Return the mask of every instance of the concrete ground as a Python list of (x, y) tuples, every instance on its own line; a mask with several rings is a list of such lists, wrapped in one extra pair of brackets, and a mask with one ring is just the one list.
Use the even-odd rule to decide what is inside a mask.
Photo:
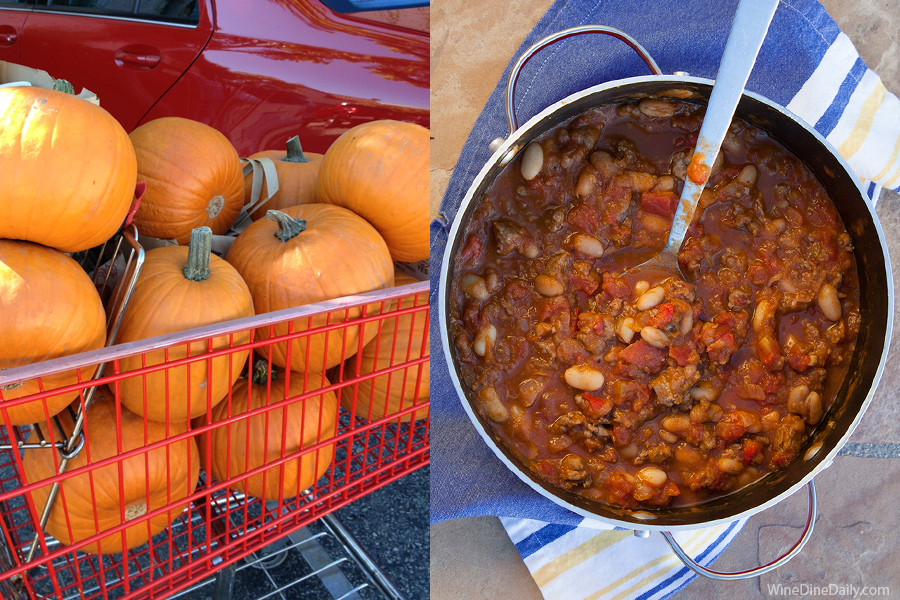
[[(896, 390), (900, 389), (900, 337), (895, 329), (889, 362), (875, 399), (855, 433), (834, 464), (815, 479), (819, 492), (819, 516), (813, 537), (798, 557), (777, 571), (756, 580), (728, 583), (697, 579), (674, 597), (681, 599), (719, 598), (726, 594), (734, 598), (765, 598), (771, 584), (887, 586), (896, 594), (900, 589), (900, 573), (894, 567), (900, 555), (900, 538), (897, 534), (896, 504), (900, 496), (900, 423)], [(431, 189), (432, 215), (436, 210), (467, 135), (513, 53), (553, 0), (520, 0), (513, 12), (506, 3), (435, 0), (432, 4), (432, 156)], [(539, 600), (541, 594), (497, 519), (479, 518), (443, 522), (431, 527), (431, 599), (454, 600), (461, 598), (490, 598), (494, 600)], [(862, 0), (850, 3), (837, 0), (819, 0), (853, 42), (867, 65), (878, 73), (888, 90), (900, 96), (900, 4), (894, 0)], [(795, 543), (805, 515), (805, 494), (801, 492), (753, 518), (713, 566), (721, 570), (742, 570), (770, 560)], [(900, 244), (900, 195), (885, 191), (877, 208), (895, 263), (895, 287)]]

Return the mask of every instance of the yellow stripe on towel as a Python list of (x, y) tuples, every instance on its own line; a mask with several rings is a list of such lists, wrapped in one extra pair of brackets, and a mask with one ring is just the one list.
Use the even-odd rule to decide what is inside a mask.
[[(676, 554), (672, 553), (660, 557), (631, 571), (631, 572), (585, 599), (586, 600), (595, 600), (617, 588), (626, 582), (646, 571), (665, 562), (678, 561)], [(697, 530), (684, 546), (685, 550), (690, 554), (692, 554), (706, 543), (712, 536), (717, 534), (721, 526), (712, 528), (704, 535), (704, 530)], [(659, 577), (658, 573), (655, 572), (652, 577)]]
[[(688, 554), (692, 555), (707, 544), (711, 538), (714, 539), (724, 531), (727, 526), (717, 526), (709, 529), (697, 544), (691, 546), (689, 550), (685, 547)], [(634, 591), (640, 589), (649, 583), (661, 577), (659, 571), (651, 574), (615, 596), (609, 600), (621, 600), (627, 597)], [(672, 566), (677, 568), (682, 565), (681, 560), (673, 552), (664, 557), (666, 566), (665, 572)]]
[(864, 103), (856, 122), (848, 138), (838, 147), (838, 151), (844, 158), (848, 160), (859, 150), (869, 133), (875, 118), (875, 114), (882, 104), (885, 98), (887, 91), (879, 79), (872, 92)]
[(633, 536), (633, 532), (629, 530), (623, 531), (611, 531), (599, 533), (580, 545), (561, 555), (531, 574), (539, 587), (544, 586), (561, 574), (593, 557), (609, 547), (623, 540)]
[(900, 135), (898, 135), (892, 154), (882, 171), (872, 178), (873, 181), (878, 182), (883, 178), (886, 177), (894, 166), (898, 156), (900, 153)]

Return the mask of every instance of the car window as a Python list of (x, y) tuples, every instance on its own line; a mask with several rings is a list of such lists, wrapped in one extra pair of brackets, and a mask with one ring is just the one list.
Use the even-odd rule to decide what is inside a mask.
[(44, 9), (110, 16), (120, 16), (192, 24), (197, 24), (199, 20), (199, 5), (197, 0), (37, 0), (38, 6)]
[(136, 12), (140, 15), (149, 15), (188, 21), (192, 23), (197, 23), (199, 19), (199, 5), (197, 0), (139, 0)]
[(25, 5), (29, 4), (33, 2), (33, 0), (0, 0), (0, 7), (10, 6), (13, 7), (21, 7)]

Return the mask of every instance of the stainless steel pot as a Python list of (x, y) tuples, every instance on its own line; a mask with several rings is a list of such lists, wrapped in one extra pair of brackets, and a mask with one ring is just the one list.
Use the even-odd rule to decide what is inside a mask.
[[(557, 33), (540, 41), (522, 56), (512, 71), (507, 89), (507, 111), (511, 133), (506, 140), (498, 139), (490, 145), (494, 152), (469, 188), (452, 225), (440, 275), (439, 310), (443, 348), (458, 395), (475, 428), (494, 453), (513, 473), (544, 497), (576, 513), (614, 525), (642, 531), (692, 529), (734, 521), (768, 508), (808, 484), (811, 508), (803, 537), (789, 554), (797, 552), (809, 536), (815, 513), (815, 498), (811, 480), (831, 463), (856, 427), (872, 399), (883, 370), (890, 341), (894, 300), (889, 256), (882, 228), (858, 181), (845, 160), (815, 129), (781, 106), (757, 94), (745, 92), (735, 115), (761, 128), (804, 162), (831, 196), (852, 239), (859, 272), (862, 325), (848, 374), (825, 417), (792, 463), (735, 492), (698, 505), (647, 511), (633, 511), (602, 505), (550, 485), (534, 476), (502, 443), (473, 407), (474, 395), (459, 378), (459, 362), (447, 335), (450, 307), (449, 284), (463, 240), (462, 234), (480, 198), (507, 164), (534, 139), (571, 118), (598, 106), (619, 103), (645, 97), (676, 97), (703, 104), (707, 101), (714, 81), (682, 75), (663, 75), (639, 44), (622, 32), (599, 26), (587, 26)], [(611, 33), (638, 51), (655, 75), (611, 81), (571, 95), (540, 112), (521, 127), (516, 128), (513, 101), (516, 75), (530, 56), (548, 44), (568, 36), (588, 32)], [(736, 576), (758, 575), (762, 572), (754, 570)], [(734, 578), (736, 574), (719, 574), (719, 578)]]

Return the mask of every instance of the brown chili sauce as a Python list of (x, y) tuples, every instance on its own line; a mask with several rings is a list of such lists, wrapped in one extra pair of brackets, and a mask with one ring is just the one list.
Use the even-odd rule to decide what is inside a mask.
[(657, 272), (624, 273), (665, 244), (705, 108), (687, 102), (646, 99), (594, 109), (546, 133), (510, 163), (480, 200), (464, 230), (452, 277), (450, 333), (463, 381), (478, 412), (526, 467), (545, 481), (602, 503), (630, 509), (694, 504), (744, 486), (791, 461), (828, 408), (846, 372), (859, 329), (859, 283), (850, 238), (824, 188), (800, 161), (760, 129), (734, 119), (678, 257), (687, 281)]

